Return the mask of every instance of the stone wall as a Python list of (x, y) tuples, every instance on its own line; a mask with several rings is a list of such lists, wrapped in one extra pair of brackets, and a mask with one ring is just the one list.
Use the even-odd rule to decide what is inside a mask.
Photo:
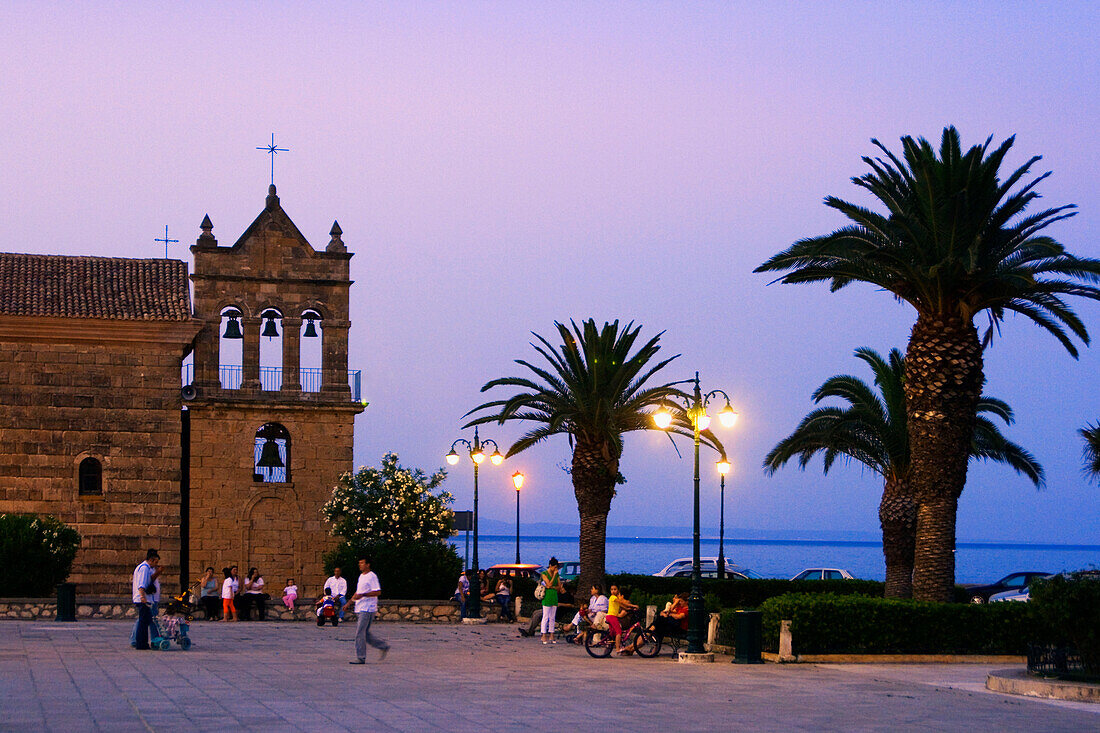
[[(79, 531), (83, 539), (70, 578), (82, 594), (124, 593), (135, 565), (143, 559), (147, 547), (158, 547), (167, 566), (178, 565), (180, 459), (180, 362), (187, 344), (198, 327), (186, 322), (173, 324), (82, 319), (0, 317), (0, 512), (53, 514)], [(91, 456), (102, 466), (102, 495), (78, 494), (78, 465)]]
[[(457, 604), (451, 601), (424, 600), (382, 602), (379, 607), (378, 620), (417, 623), (459, 623)], [(134, 606), (122, 597), (85, 597), (77, 600), (77, 619), (117, 619), (134, 617)], [(0, 619), (37, 620), (53, 620), (56, 615), (56, 599), (14, 599), (0, 599)], [(268, 621), (305, 622), (316, 622), (313, 608), (300, 606), (293, 611), (288, 610), (279, 603), (268, 608)], [(499, 621), (498, 609), (485, 605), (482, 615), (490, 621)], [(201, 610), (196, 618), (203, 619)]]

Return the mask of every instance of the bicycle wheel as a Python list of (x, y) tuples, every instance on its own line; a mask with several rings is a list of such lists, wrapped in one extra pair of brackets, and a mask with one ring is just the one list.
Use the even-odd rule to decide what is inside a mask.
[(592, 630), (588, 630), (585, 635), (584, 645), (587, 653), (594, 658), (605, 658), (610, 655), (613, 647), (613, 637), (607, 632)]
[(634, 643), (633, 648), (642, 658), (652, 658), (658, 656), (661, 650), (662, 642), (662, 638), (653, 632), (648, 630), (643, 630), (638, 632), (634, 638)]

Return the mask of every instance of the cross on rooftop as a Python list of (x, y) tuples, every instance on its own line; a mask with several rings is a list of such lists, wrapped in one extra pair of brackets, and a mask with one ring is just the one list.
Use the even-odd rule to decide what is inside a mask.
[(270, 145), (256, 147), (257, 150), (263, 150), (271, 155), (271, 184), (274, 185), (274, 159), (278, 152), (288, 152), (288, 149), (277, 147), (274, 138), (274, 133), (272, 132)]
[(168, 227), (166, 224), (164, 238), (155, 238), (154, 241), (159, 242), (163, 242), (165, 245), (165, 259), (169, 259), (168, 252), (168, 247), (169, 243), (177, 243), (180, 241), (177, 239), (170, 239), (168, 236)]

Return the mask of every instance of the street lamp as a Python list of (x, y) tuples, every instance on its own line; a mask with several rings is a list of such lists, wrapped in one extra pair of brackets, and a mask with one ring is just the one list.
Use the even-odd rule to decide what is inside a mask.
[(456, 465), (460, 459), (455, 447), (462, 444), (467, 450), (474, 467), (473, 522), (473, 548), (471, 568), (470, 589), (467, 605), (467, 618), (480, 619), (481, 590), (478, 575), (478, 481), (479, 467), (486, 457), (484, 447), (491, 443), (494, 449), (489, 458), (492, 465), (500, 465), (504, 459), (496, 442), (492, 439), (480, 440), (476, 426), (473, 442), (461, 438), (453, 441), (450, 452), (445, 457), (449, 465)]
[(516, 491), (516, 555), (515, 562), (517, 565), (521, 563), (520, 556), (520, 491), (523, 485), (525, 478), (524, 474), (520, 471), (516, 471), (511, 478)]
[(725, 476), (731, 470), (731, 465), (724, 454), (716, 464), (716, 468), (720, 476), (720, 484), (721, 488), (720, 499), (720, 539), (717, 560), (717, 577), (724, 580), (726, 576), (725, 569), (724, 544), (724, 490)]
[[(733, 427), (738, 416), (730, 404), (729, 396), (723, 390), (713, 390), (704, 395), (701, 390), (699, 376), (697, 371), (694, 379), (681, 381), (672, 384), (693, 384), (693, 393), (690, 397), (686, 395), (680, 400), (684, 406), (686, 417), (692, 424), (694, 443), (693, 561), (691, 590), (688, 601), (689, 606), (688, 617), (687, 654), (704, 654), (704, 630), (706, 623), (704, 601), (702, 592), (700, 550), (700, 480), (699, 461), (700, 433), (708, 428), (711, 421), (706, 408), (712, 398), (719, 396), (725, 399), (725, 405), (718, 413), (720, 423), (725, 427)], [(661, 429), (668, 429), (673, 424), (673, 415), (664, 405), (654, 415), (654, 422)]]

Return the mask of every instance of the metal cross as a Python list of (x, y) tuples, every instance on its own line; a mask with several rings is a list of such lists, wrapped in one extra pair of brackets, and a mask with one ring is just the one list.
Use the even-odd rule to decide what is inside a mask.
[(169, 243), (177, 243), (180, 241), (177, 239), (170, 239), (168, 236), (168, 227), (166, 224), (165, 230), (165, 234), (164, 238), (155, 238), (154, 241), (159, 242), (163, 242), (165, 245), (165, 259), (168, 259), (168, 247)]
[(274, 133), (271, 133), (271, 145), (256, 147), (257, 150), (263, 150), (271, 155), (271, 184), (274, 185), (274, 159), (278, 152), (288, 152), (288, 149), (276, 147)]

